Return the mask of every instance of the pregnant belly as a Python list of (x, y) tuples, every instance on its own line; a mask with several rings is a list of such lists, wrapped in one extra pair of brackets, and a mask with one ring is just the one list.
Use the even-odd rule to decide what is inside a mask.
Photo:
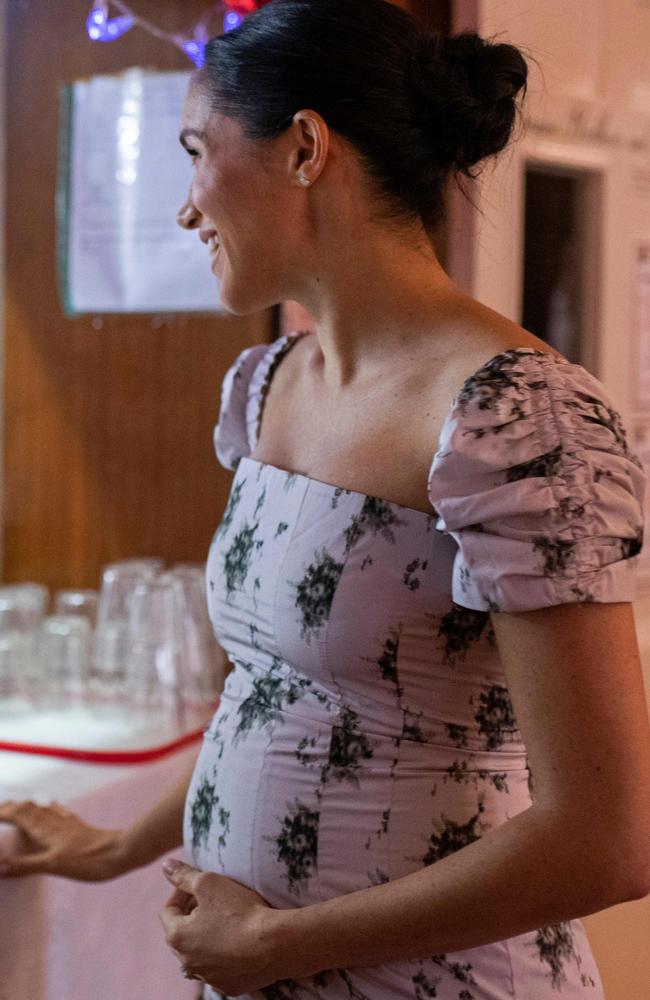
[(530, 805), (528, 774), (518, 755), (496, 753), (475, 755), (459, 749), (390, 738), (365, 732), (359, 718), (350, 710), (335, 724), (285, 711), (263, 725), (242, 725), (242, 715), (229, 700), (206, 731), (189, 789), (184, 814), (184, 843), (195, 867), (224, 874), (259, 892), (273, 906), (300, 906), (398, 878), (455, 852)]

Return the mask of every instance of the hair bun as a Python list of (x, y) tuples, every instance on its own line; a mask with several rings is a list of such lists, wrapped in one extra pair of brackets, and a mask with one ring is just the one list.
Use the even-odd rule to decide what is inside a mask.
[(418, 50), (412, 58), (410, 80), (416, 94), (416, 116), (427, 133), (438, 162), (442, 165), (465, 171), (485, 158), (501, 151), (507, 144), (511, 135), (516, 113), (515, 98), (527, 86), (528, 65), (518, 48), (509, 44), (495, 44), (485, 40), (477, 34), (470, 32), (446, 38), (440, 35), (420, 34)]
[(527, 65), (518, 49), (514, 46), (507, 44), (493, 44), (486, 41), (476, 34), (467, 33), (445, 39), (441, 51), (451, 68), (458, 68), (466, 73), (470, 87), (479, 99), (489, 103), (515, 99), (520, 90), (525, 87), (527, 79)]

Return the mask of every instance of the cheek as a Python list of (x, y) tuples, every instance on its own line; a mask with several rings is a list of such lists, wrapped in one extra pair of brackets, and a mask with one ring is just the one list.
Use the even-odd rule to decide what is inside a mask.
[(201, 214), (211, 219), (215, 211), (218, 211), (219, 203), (218, 193), (220, 188), (214, 175), (207, 175), (200, 168), (196, 168), (193, 180), (192, 192), (194, 203)]

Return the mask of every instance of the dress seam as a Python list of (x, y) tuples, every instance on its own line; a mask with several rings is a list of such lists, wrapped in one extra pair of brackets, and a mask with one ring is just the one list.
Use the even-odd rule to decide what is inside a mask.
[(517, 995), (515, 987), (514, 974), (514, 967), (510, 948), (510, 944), (508, 939), (504, 939), (505, 946), (510, 970), (510, 975), (512, 996), (513, 1000), (517, 1000)]
[(259, 849), (259, 842), (257, 836), (257, 826), (260, 814), (259, 801), (263, 783), (264, 774), (267, 764), (267, 753), (273, 741), (276, 726), (279, 724), (276, 722), (272, 728), (264, 749), (262, 766), (259, 773), (256, 792), (251, 833), (249, 858), (250, 870), (250, 880), (256, 892), (260, 893), (260, 887), (255, 876), (256, 869), (254, 862), (254, 854), (256, 847)]

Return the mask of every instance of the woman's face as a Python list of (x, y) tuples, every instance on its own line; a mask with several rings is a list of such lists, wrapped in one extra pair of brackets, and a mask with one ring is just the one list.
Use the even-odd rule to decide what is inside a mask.
[(196, 228), (210, 255), (212, 271), (221, 281), (221, 305), (233, 314), (244, 315), (269, 307), (289, 297), (286, 276), (291, 273), (289, 260), (292, 219), (296, 210), (296, 187), (291, 186), (286, 157), (279, 152), (281, 143), (249, 140), (243, 134), (238, 121), (212, 110), (201, 84), (194, 80), (189, 89), (182, 117), (180, 138), (193, 161), (193, 176), (188, 200), (178, 213), (178, 223), (186, 228)]

